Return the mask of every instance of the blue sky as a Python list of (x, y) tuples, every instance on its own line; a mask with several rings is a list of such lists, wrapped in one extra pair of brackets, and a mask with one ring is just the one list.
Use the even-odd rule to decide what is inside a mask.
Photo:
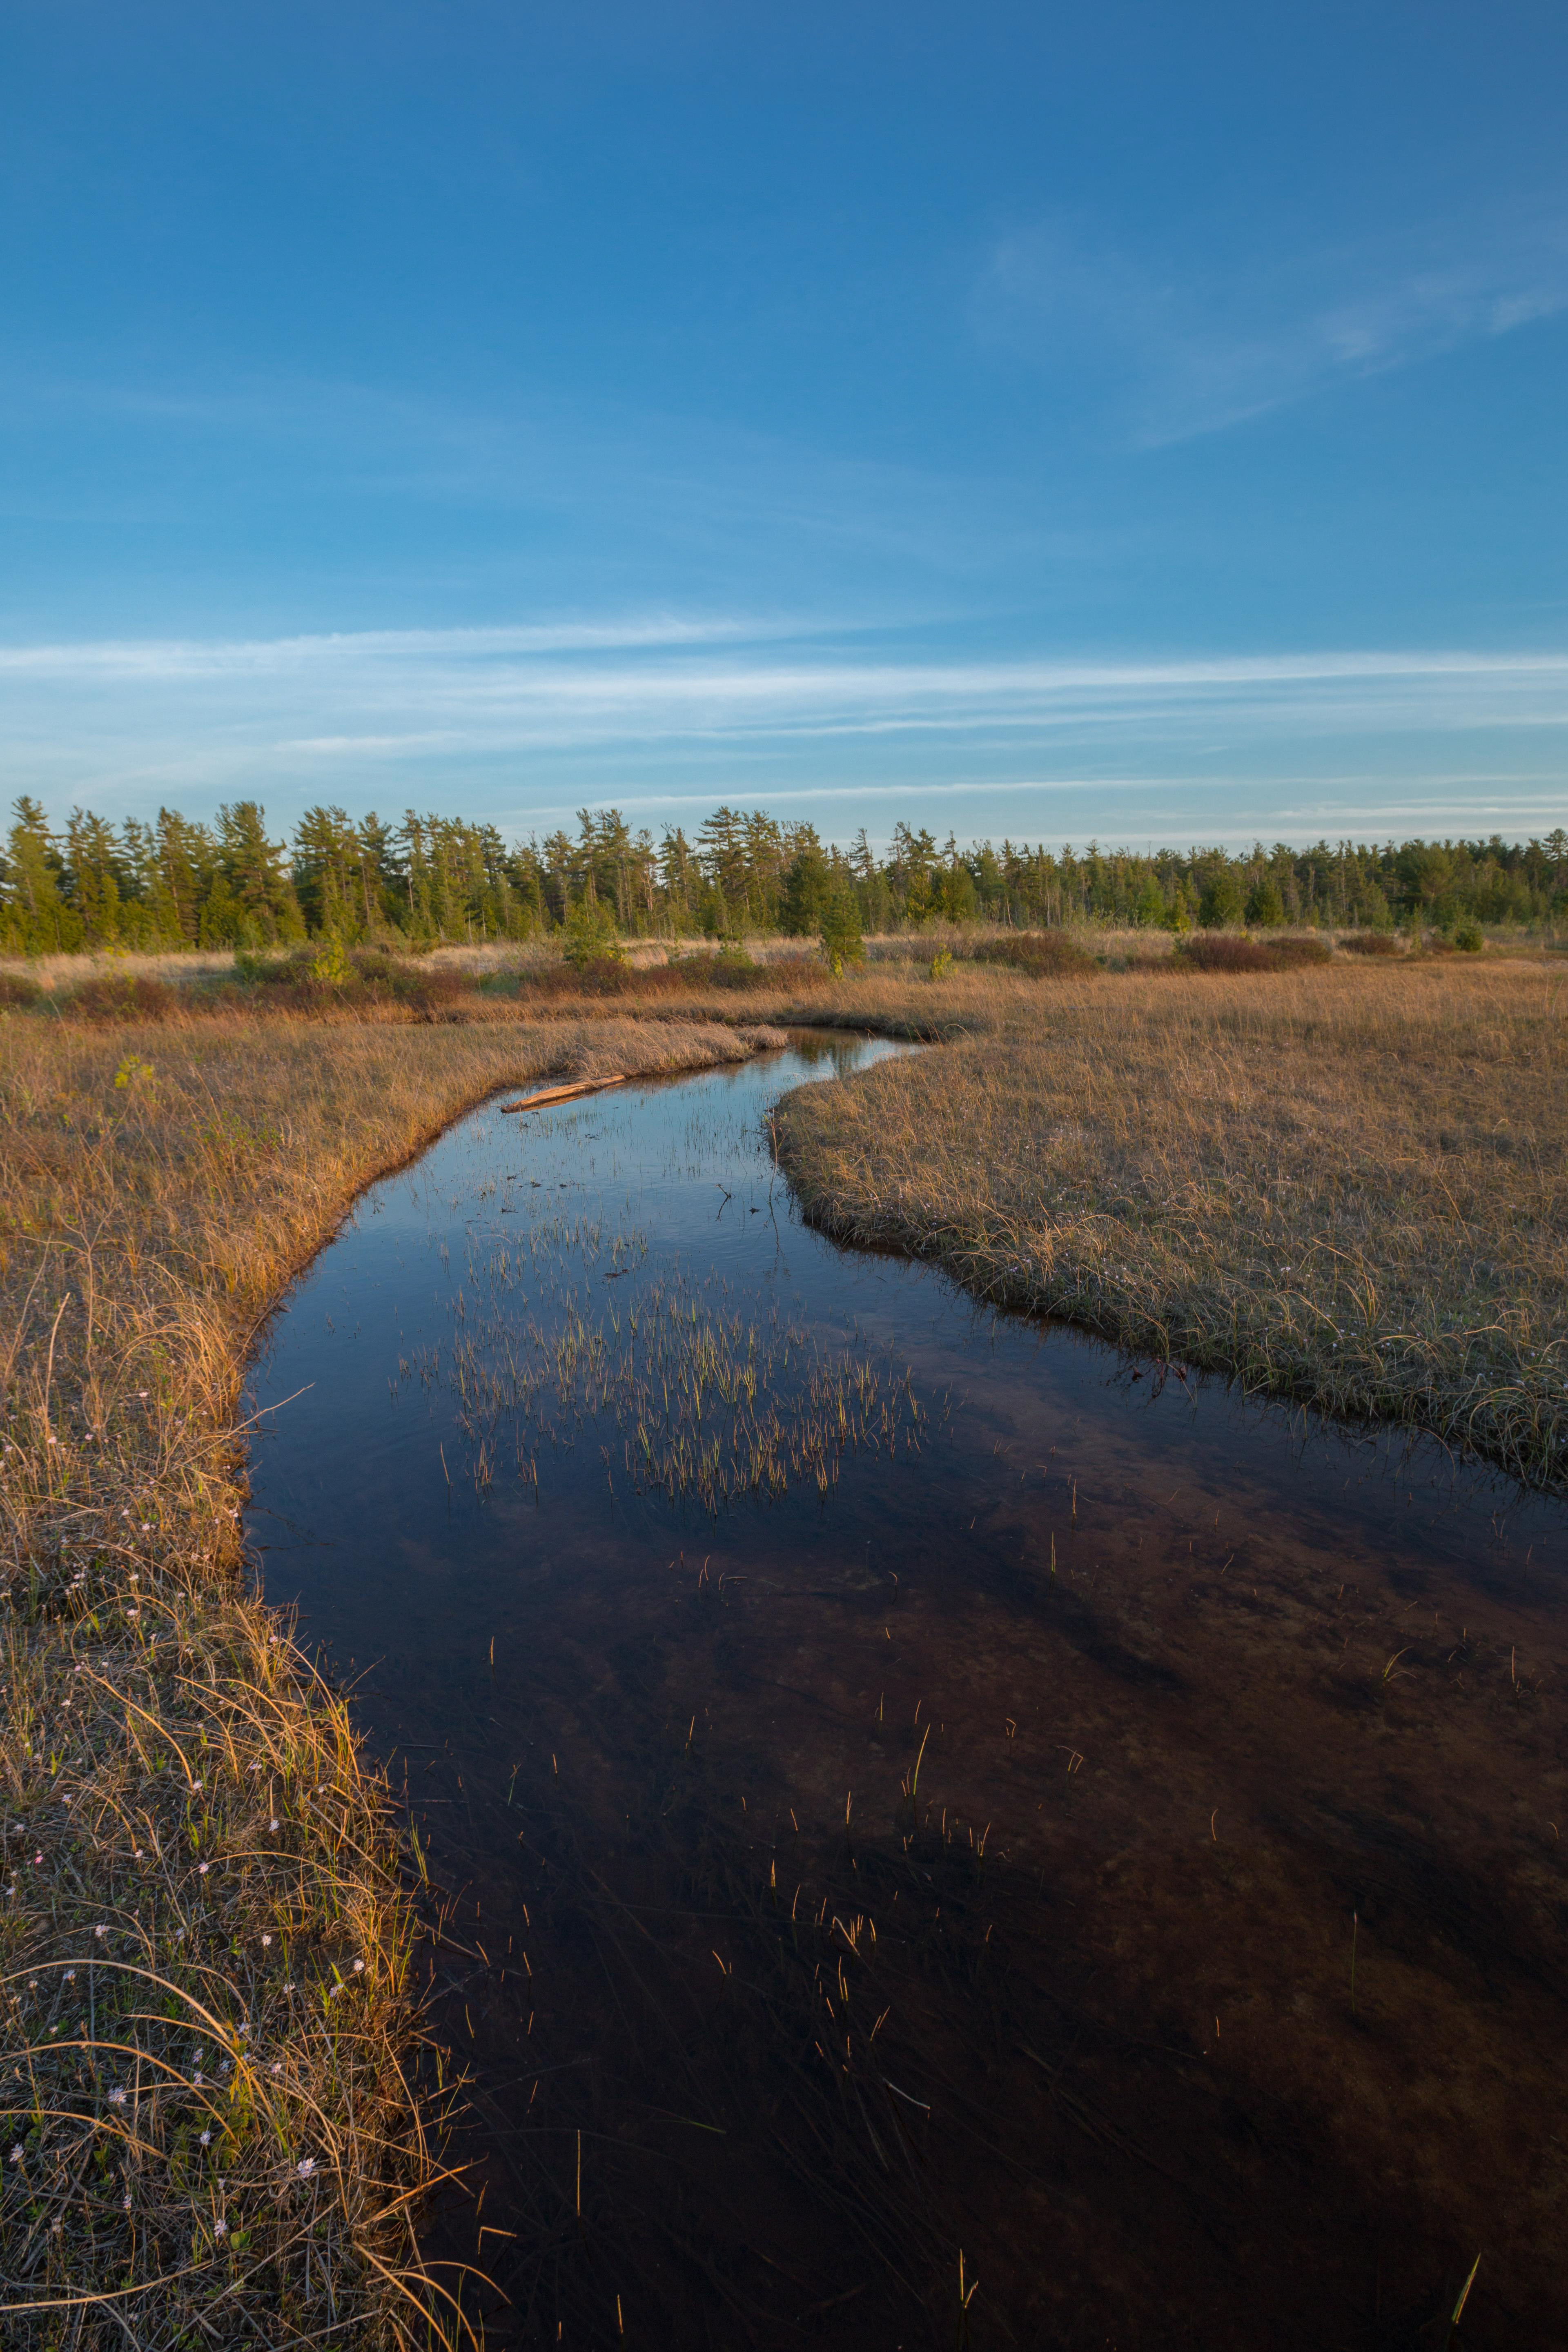
[(667, 6), (98, 5), (11, 0), (0, 19), (0, 745), (7, 788), (122, 814), (258, 795), (281, 828), (311, 802), (458, 809), (523, 832), (612, 800), (657, 829), (730, 799), (879, 836), (903, 814), (940, 833), (1138, 842), (1548, 828), (1568, 819), (1568, 17), (1560, 7)]

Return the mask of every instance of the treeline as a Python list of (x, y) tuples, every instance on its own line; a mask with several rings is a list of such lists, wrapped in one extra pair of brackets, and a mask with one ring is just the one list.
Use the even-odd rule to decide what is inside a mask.
[(633, 831), (617, 810), (580, 811), (577, 830), (507, 844), (495, 827), (410, 812), (396, 825), (321, 806), (308, 811), (288, 843), (271, 838), (258, 803), (226, 804), (210, 827), (162, 809), (154, 822), (111, 824), (80, 809), (57, 832), (35, 800), (18, 799), (0, 864), (0, 951), (37, 953), (93, 948), (268, 947), (320, 937), (423, 944), (525, 940), (592, 925), (626, 936), (731, 938), (767, 931), (800, 936), (914, 929), (936, 920), (1026, 929), (1089, 922), (1168, 928), (1295, 925), (1372, 928), (1521, 925), (1568, 919), (1568, 836), (1562, 828), (1522, 845), (1490, 839), (1272, 849), (1133, 852), (955, 842), (900, 824), (881, 857), (861, 830), (848, 848), (821, 843), (814, 828), (721, 806), (696, 830)]

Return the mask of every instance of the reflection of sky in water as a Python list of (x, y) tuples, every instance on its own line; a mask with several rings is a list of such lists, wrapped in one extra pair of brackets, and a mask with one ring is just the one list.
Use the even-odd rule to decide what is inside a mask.
[[(366, 1199), (277, 1316), (258, 1366), (252, 1528), (270, 1598), (300, 1601), (303, 1636), (360, 1675), (355, 1712), (407, 1790), (436, 1883), (462, 1906), (461, 1950), (434, 1953), (437, 2024), (471, 2074), (489, 2237), (476, 2248), (471, 2200), (432, 2226), (453, 2258), (501, 2264), (514, 2309), (539, 2304), (546, 2342), (619, 2339), (613, 2294), (631, 2288), (645, 2342), (728, 2347), (734, 2316), (700, 2281), (744, 2270), (760, 2346), (797, 2342), (805, 2307), (843, 2352), (927, 2340), (865, 2286), (868, 2230), (944, 2312), (961, 2245), (1016, 2342), (1168, 2342), (1173, 2309), (1208, 2314), (1194, 2342), (1353, 2343), (1391, 2246), (1428, 2308), (1447, 2295), (1448, 2200), (1515, 2292), (1554, 2293), (1526, 2242), (1565, 2030), (1553, 1994), (1560, 1803), (1543, 1767), (1565, 1513), (1397, 1439), (1350, 1433), (1155, 1371), (1079, 1334), (990, 1315), (930, 1266), (841, 1252), (799, 1224), (766, 1150), (765, 1109), (787, 1087), (893, 1049), (846, 1041), (513, 1118), (481, 1109)], [(821, 1425), (845, 1384), (866, 1382), (877, 1444), (846, 1443), (766, 1496), (663, 1493), (626, 1458), (658, 1370), (660, 1443), (681, 1429), (680, 1381), (710, 1339), (757, 1371), (757, 1412)], [(888, 2209), (879, 2157), (912, 2133), (921, 2163)], [(1342, 1973), (1356, 1911), (1364, 2009), (1349, 2020)], [(1295, 2276), (1315, 2281), (1304, 2333), (1279, 2327)], [(630, 1361), (627, 1328), (647, 1308), (664, 1338)], [(587, 2148), (595, 2231), (581, 2233), (575, 2162)], [(541, 2245), (575, 2249), (540, 2288)], [(1406, 2178), (1415, 2141), (1441, 2193)], [(1560, 2340), (1525, 2317), (1506, 2341)], [(704, 1430), (725, 1427), (705, 1372)]]
[[(765, 1111), (783, 1091), (900, 1049), (837, 1039), (752, 1063), (509, 1118), (492, 1106), (466, 1118), (409, 1170), (374, 1187), (275, 1319), (255, 1377), (255, 1403), (268, 1412), (254, 1454), (251, 1524), (271, 1596), (303, 1601), (307, 1633), (361, 1660), (447, 1638), (467, 1650), (473, 1627), (571, 1561), (574, 1572), (693, 1544), (782, 1559), (858, 1550), (862, 1560), (910, 1556), (963, 1579), (1017, 1562), (1099, 1508), (1177, 1530), (1223, 1518), (1245, 1540), (1278, 1522), (1334, 1565), (1394, 1551), (1474, 1580), (1562, 1563), (1563, 1513), (1478, 1474), (1453, 1475), (1439, 1448), (1326, 1428), (1299, 1414), (1242, 1402), (1214, 1382), (1163, 1382), (1083, 1336), (989, 1315), (931, 1268), (841, 1251), (801, 1225), (766, 1147)], [(455, 1339), (481, 1364), (543, 1367), (566, 1328), (598, 1331), (621, 1363), (631, 1312), (656, 1292), (764, 1350), (768, 1398), (797, 1406), (812, 1365), (870, 1367), (883, 1404), (908, 1372), (921, 1416), (919, 1451), (847, 1452), (826, 1503), (813, 1480), (764, 1506), (745, 1498), (712, 1517), (694, 1502), (637, 1489), (626, 1461), (627, 1402), (582, 1420), (589, 1379), (544, 1380), (532, 1414), (469, 1412), (452, 1384)], [(488, 1433), (489, 1485), (475, 1486), (478, 1438)]]

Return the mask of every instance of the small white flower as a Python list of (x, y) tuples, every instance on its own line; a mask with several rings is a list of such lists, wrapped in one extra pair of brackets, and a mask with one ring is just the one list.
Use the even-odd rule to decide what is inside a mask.
[(132, 2211), (132, 2196), (127, 2192), (122, 2200), (122, 2209), (127, 2212)]
[[(315, 2168), (315, 2160), (308, 2157), (300, 2160), (297, 2167), (298, 2177), (302, 2179), (308, 2179), (313, 2174)], [(17, 2154), (18, 2161), (20, 2153), (18, 2149)]]
[(278, 1818), (275, 1817), (271, 1819), (269, 1825), (271, 1832), (276, 1832), (280, 1828), (280, 1823)]
[(65, 1972), (64, 1980), (67, 1984), (74, 1983), (77, 1971), (73, 1969)]
[(361, 1958), (356, 1958), (353, 1963), (353, 1969), (356, 1973), (363, 1972), (365, 1966), (364, 1960)]
[(272, 1937), (270, 1933), (264, 1933), (261, 1937), (261, 1941), (264, 1948), (269, 1947), (272, 1940)]
[(286, 1994), (290, 1994), (296, 1990), (295, 1983), (291, 1980), (284, 1982), (283, 1990)]
[(203, 2085), (204, 2078), (202, 2072), (198, 2068), (194, 2074), (194, 2084), (199, 2087)]
[(214, 2226), (215, 2236), (221, 2237), (227, 2233), (227, 2225), (226, 2221), (220, 2217), (215, 2221)]
[(110, 2104), (118, 2106), (123, 2106), (126, 2103), (126, 2092), (122, 2086), (114, 2086), (108, 2094)]
[(205, 1861), (198, 1865), (198, 1871), (199, 1874), (207, 1874), (210, 1865)]
[(192, 1788), (194, 1792), (200, 1792), (204, 1785), (202, 1779), (196, 1779), (192, 1783)]
[(281, 2061), (274, 2061), (270, 2070), (274, 2077), (281, 2075), (283, 2069)]
[(210, 2145), (211, 2137), (210, 2129), (204, 2129), (199, 2136), (199, 2144), (205, 2147)]
[(24, 2159), (25, 2151), (22, 2143), (16, 2143), (12, 2148), (10, 2154), (10, 2161), (15, 2166), (20, 2166)]
[(133, 1859), (140, 1860), (143, 1858), (143, 1849), (137, 1848), (133, 1850)]
[(106, 1938), (109, 1932), (107, 1925), (100, 1924), (94, 1926), (94, 1937), (100, 1940)]

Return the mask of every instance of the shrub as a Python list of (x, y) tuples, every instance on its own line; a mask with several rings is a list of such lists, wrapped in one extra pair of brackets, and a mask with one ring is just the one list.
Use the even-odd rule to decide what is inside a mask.
[(1390, 957), (1398, 955), (1401, 951), (1398, 942), (1392, 933), (1384, 931), (1360, 931), (1338, 938), (1336, 944), (1339, 950), (1364, 957)]
[(1455, 948), (1466, 953), (1479, 953), (1485, 947), (1484, 934), (1479, 925), (1471, 919), (1457, 924), (1452, 934), (1452, 942)]
[(63, 1001), (63, 1010), (79, 1018), (99, 1022), (166, 1018), (178, 1007), (178, 992), (162, 982), (141, 975), (89, 978)]
[(822, 905), (820, 916), (820, 940), (823, 959), (834, 979), (841, 977), (846, 964), (864, 962), (865, 952), (858, 910), (853, 891), (843, 877), (836, 876)]
[(565, 926), (564, 960), (578, 973), (597, 962), (620, 963), (625, 953), (612, 914), (599, 902), (584, 898), (570, 909)]
[(1269, 969), (1281, 970), (1300, 969), (1326, 964), (1331, 961), (1331, 949), (1327, 941), (1317, 936), (1299, 935), (1268, 941), (1265, 951), (1271, 959)]
[(0, 972), (0, 1008), (19, 1009), (33, 1006), (41, 1001), (43, 992), (36, 982), (25, 975)]
[(1326, 942), (1311, 936), (1263, 942), (1232, 935), (1194, 936), (1180, 942), (1173, 953), (1173, 962), (1187, 969), (1214, 972), (1279, 971), (1327, 963), (1331, 953)]
[(1037, 978), (1065, 976), (1095, 970), (1094, 960), (1067, 932), (1056, 931), (1009, 933), (977, 943), (973, 951), (973, 961), (1005, 965)]

